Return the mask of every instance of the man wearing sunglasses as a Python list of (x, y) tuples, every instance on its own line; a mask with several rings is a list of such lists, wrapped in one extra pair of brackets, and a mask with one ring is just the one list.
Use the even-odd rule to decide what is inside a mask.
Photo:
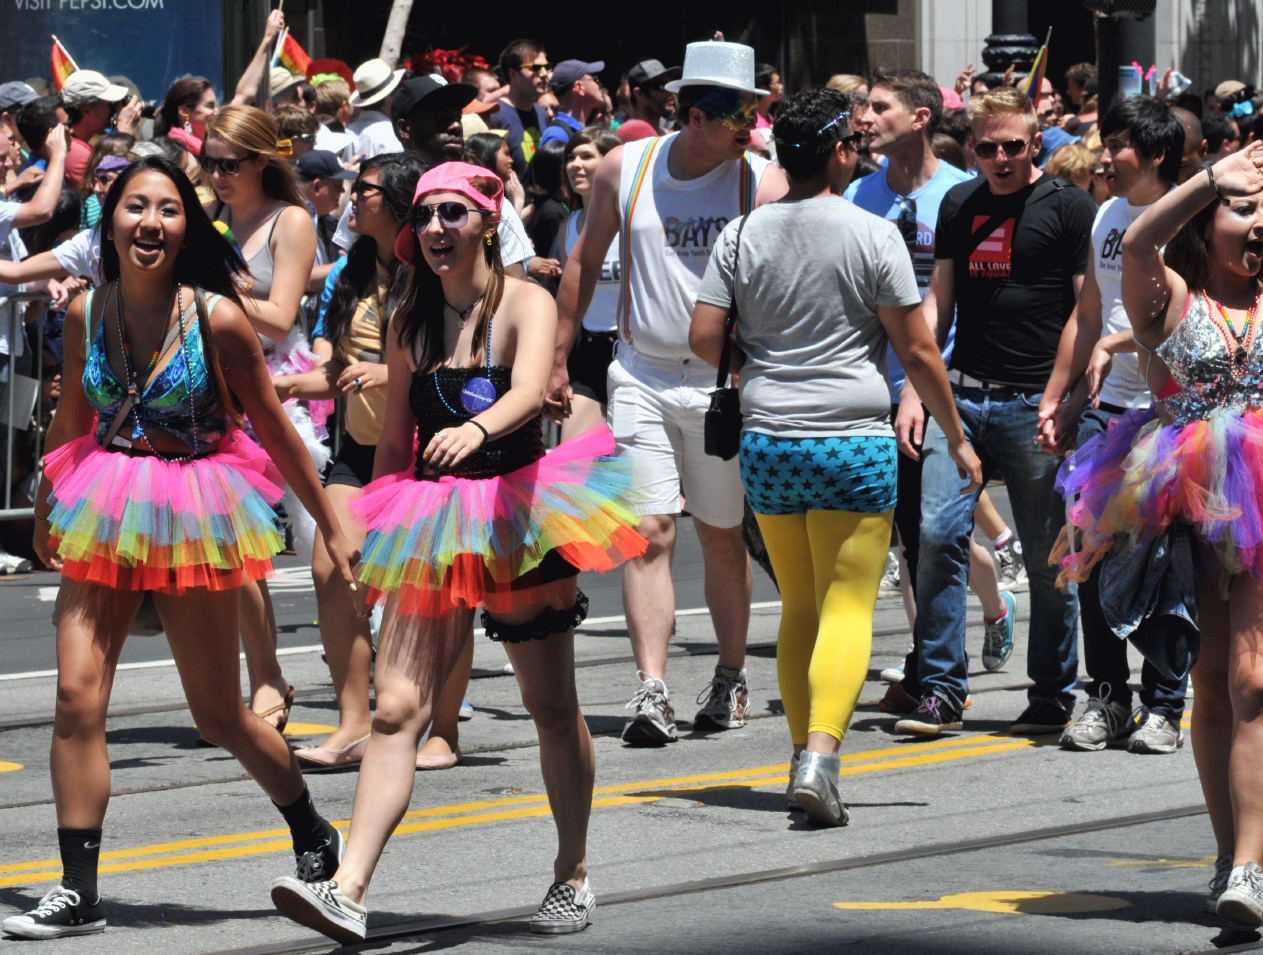
[[(1037, 444), (1039, 402), (1053, 369), (1061, 333), (1076, 305), (1085, 273), (1096, 206), (1086, 192), (1041, 172), (1032, 162), (1041, 142), (1032, 101), (1012, 87), (1002, 86), (971, 99), (968, 107), (980, 177), (952, 188), (939, 205), (932, 287), (940, 342), (955, 317), (956, 337), (949, 372), (960, 418), (983, 465), (984, 480), (999, 472), (1005, 480), (1030, 582), (1030, 621), (1027, 663), (1029, 705), (1009, 729), (1016, 734), (1060, 733), (1071, 717), (1077, 673), (1077, 602), (1074, 594), (1058, 590), (1048, 556), (1064, 522), (1064, 503), (1054, 486), (1060, 459), (1044, 453)], [(980, 492), (965, 495), (942, 430), (932, 420), (925, 425), (915, 643), (919, 649), (916, 674), (923, 696), (917, 710), (896, 725), (896, 732), (931, 735), (960, 726), (969, 683), (965, 647), (965, 592), (974, 509)]]
[(508, 130), (508, 142), (513, 161), (514, 170), (519, 176), (523, 176), (544, 131), (548, 128), (550, 120), (547, 112), (539, 102), (541, 96), (548, 92), (552, 71), (544, 46), (536, 40), (518, 39), (508, 44), (500, 54), (499, 63), (501, 73), (507, 80), (509, 91), (496, 111), (487, 114), (488, 125), (493, 129)]
[(783, 171), (746, 151), (757, 116), (753, 49), (737, 43), (705, 42), (688, 45), (682, 77), (665, 85), (678, 99), (682, 131), (669, 137), (639, 140), (609, 151), (598, 167), (583, 232), (567, 261), (558, 296), (559, 330), (545, 410), (557, 418), (568, 414), (570, 395), (567, 362), (573, 337), (592, 298), (610, 244), (618, 236), (623, 263), (619, 339), (609, 373), (609, 419), (619, 452), (644, 464), (637, 490), (643, 495), (641, 533), (649, 539), (649, 553), (625, 565), (623, 581), (625, 610), (640, 683), (622, 739), (631, 744), (661, 745), (677, 739), (673, 711), (664, 677), (675, 607), (671, 565), (681, 493), (685, 494), (705, 559), (706, 593), (719, 644), (719, 662), (706, 704), (694, 719), (695, 729), (723, 729), (744, 726), (747, 700), (744, 666), (752, 577), (741, 534), (744, 496), (737, 459), (726, 461), (704, 454), (704, 418), (718, 370), (695, 357), (687, 342), (692, 313), (711, 252), (725, 225), (759, 203), (780, 198), (788, 187)]

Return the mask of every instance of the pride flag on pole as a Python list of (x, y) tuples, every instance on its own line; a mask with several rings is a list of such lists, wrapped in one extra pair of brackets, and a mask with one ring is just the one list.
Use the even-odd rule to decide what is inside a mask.
[(272, 66), (283, 66), (292, 73), (305, 76), (312, 60), (286, 28), (279, 38)]
[(52, 76), (56, 89), (60, 90), (68, 77), (79, 68), (62, 43), (56, 36), (52, 35), (53, 44), (51, 51), (51, 62)]
[(1046, 71), (1048, 58), (1048, 49), (1051, 38), (1052, 28), (1050, 27), (1044, 44), (1040, 49), (1025, 80), (1020, 83), (1018, 87), (1021, 92), (1033, 101), (1034, 106), (1038, 108), (1042, 83)]

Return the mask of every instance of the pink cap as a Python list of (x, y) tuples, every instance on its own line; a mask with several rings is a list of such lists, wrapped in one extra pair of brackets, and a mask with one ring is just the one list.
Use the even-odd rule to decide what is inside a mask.
[[(415, 191), (413, 202), (414, 207), (425, 194), (436, 192), (452, 192), (462, 195), (479, 207), (499, 215), (503, 197), (503, 185), (494, 172), (482, 167), (462, 162), (447, 162), (434, 167), (421, 176)], [(403, 261), (412, 265), (418, 249), (416, 237), (408, 224), (398, 234), (395, 245), (395, 256)], [(470, 181), (474, 177), (497, 181), (497, 189), (494, 195), (489, 197), (474, 187)]]
[(656, 137), (658, 133), (651, 124), (643, 120), (633, 119), (624, 122), (616, 129), (616, 134), (623, 143), (627, 143), (643, 139)]
[(943, 100), (943, 105), (945, 109), (957, 109), (964, 108), (964, 103), (961, 97), (953, 88), (945, 87), (940, 87)]

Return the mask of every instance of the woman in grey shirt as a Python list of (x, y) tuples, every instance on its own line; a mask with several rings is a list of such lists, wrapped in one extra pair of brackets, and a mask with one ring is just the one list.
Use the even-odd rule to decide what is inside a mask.
[(951, 454), (972, 491), (980, 482), (980, 465), (959, 423), (940, 353), (924, 318), (911, 262), (896, 227), (841, 198), (856, 162), (846, 95), (827, 89), (801, 93), (784, 102), (773, 128), (779, 157), (791, 184), (787, 196), (727, 225), (711, 257), (693, 317), (689, 343), (696, 354), (717, 365), (731, 308), (737, 305), (736, 337), (745, 358), (740, 381), (743, 428), (740, 452), (741, 476), (781, 586), (783, 605), (777, 652), (779, 682), (794, 749), (788, 800), (820, 823), (844, 826), (850, 817), (838, 791), (840, 745), (866, 676), (871, 650), (872, 618), (890, 539), (896, 495), (896, 444), (890, 423), (885, 368), (888, 341), (949, 440)]

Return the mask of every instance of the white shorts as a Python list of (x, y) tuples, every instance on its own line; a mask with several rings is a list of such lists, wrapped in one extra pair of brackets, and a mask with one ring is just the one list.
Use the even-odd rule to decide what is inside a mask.
[(680, 513), (680, 494), (685, 495), (688, 511), (705, 524), (719, 528), (733, 528), (743, 523), (744, 497), (738, 458), (727, 461), (704, 453), (704, 415), (709, 406), (709, 393), (715, 389), (716, 369), (696, 357), (687, 363), (644, 357), (620, 342), (608, 372), (608, 423), (617, 443), (618, 453), (649, 465), (643, 478), (638, 479), (636, 489), (643, 497), (638, 510), (643, 515)]

